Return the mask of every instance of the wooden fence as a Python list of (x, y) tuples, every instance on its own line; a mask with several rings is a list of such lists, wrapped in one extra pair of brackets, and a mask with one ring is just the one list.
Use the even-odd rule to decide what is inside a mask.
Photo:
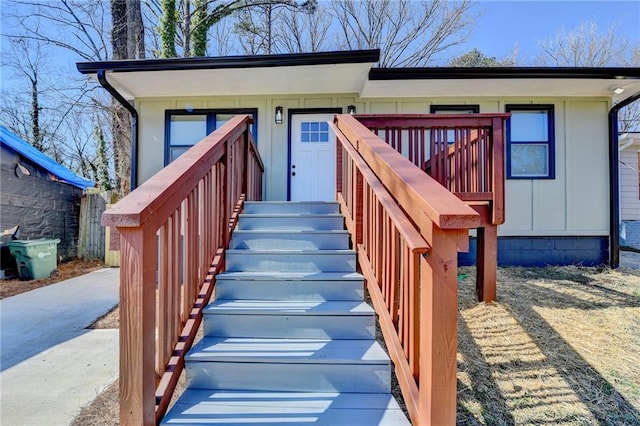
[(80, 207), (80, 222), (78, 242), (78, 258), (83, 259), (105, 259), (105, 229), (101, 223), (101, 218), (108, 205), (111, 204), (114, 194), (109, 190), (104, 192), (88, 192), (82, 195)]

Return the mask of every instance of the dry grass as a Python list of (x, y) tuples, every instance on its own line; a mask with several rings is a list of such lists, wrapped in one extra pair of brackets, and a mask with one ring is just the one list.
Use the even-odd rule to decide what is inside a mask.
[(614, 425), (640, 425), (640, 273), (576, 267), (500, 268), (498, 279), (498, 303), (488, 305), (475, 303), (474, 296), (473, 268), (462, 268), (461, 272), (468, 274), (460, 283), (459, 346), (458, 361), (458, 424), (507, 425), (511, 424)]
[[(490, 305), (478, 304), (475, 300), (474, 268), (461, 268), (459, 315), (458, 386), (458, 425), (640, 425), (640, 272), (574, 267), (550, 267), (546, 268), (500, 268), (498, 275), (498, 302)], [(110, 426), (118, 424), (118, 395), (116, 382), (80, 413), (72, 425)], [(114, 324), (115, 310), (101, 321)], [(184, 376), (179, 386), (184, 387)]]

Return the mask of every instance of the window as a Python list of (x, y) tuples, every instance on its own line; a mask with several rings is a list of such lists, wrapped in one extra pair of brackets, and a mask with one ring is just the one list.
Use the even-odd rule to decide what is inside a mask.
[(514, 179), (555, 179), (554, 130), (554, 105), (526, 105), (506, 105), (506, 111), (512, 114), (507, 123), (506, 131), (507, 151), (507, 178)]
[(327, 122), (301, 122), (301, 143), (329, 143), (329, 130)]
[(172, 110), (166, 111), (165, 127), (165, 166), (173, 161), (190, 148), (216, 129), (220, 127), (235, 115), (240, 114), (249, 114), (253, 116), (254, 122), (251, 127), (254, 139), (257, 143), (257, 109), (226, 109), (224, 110), (194, 110), (190, 111), (182, 110)]
[(479, 113), (479, 105), (430, 105), (430, 113), (437, 114), (460, 114), (475, 113)]
[[(468, 114), (479, 113), (479, 105), (430, 105), (430, 113), (435, 114)], [(447, 142), (449, 145), (455, 143), (455, 130), (451, 129), (447, 131)]]

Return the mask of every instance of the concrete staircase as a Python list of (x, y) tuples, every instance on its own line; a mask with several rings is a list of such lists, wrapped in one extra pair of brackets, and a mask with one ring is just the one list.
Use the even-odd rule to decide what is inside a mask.
[(187, 389), (162, 422), (167, 425), (207, 424), (228, 425), (257, 425), (266, 424), (347, 426), (402, 425), (410, 424), (390, 392), (391, 364), (387, 355), (375, 339), (375, 313), (364, 301), (363, 277), (356, 272), (356, 254), (349, 247), (349, 237), (336, 203), (310, 203), (248, 202), (233, 235), (226, 259), (227, 271), (217, 276), (215, 300), (205, 309), (204, 337), (186, 356)]

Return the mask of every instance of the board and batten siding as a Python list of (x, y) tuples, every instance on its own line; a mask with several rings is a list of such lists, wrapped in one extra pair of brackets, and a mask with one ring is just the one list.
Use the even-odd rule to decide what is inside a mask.
[(620, 192), (621, 220), (626, 221), (640, 221), (640, 195), (639, 182), (640, 158), (640, 146), (636, 145), (620, 152), (620, 181)]
[[(611, 103), (607, 98), (503, 98), (499, 99), (477, 98), (452, 98), (362, 99), (354, 94), (316, 95), (217, 97), (207, 97), (176, 99), (159, 98), (137, 99), (136, 104), (140, 117), (138, 178), (141, 184), (164, 166), (165, 110), (186, 109), (258, 108), (258, 148), (265, 164), (264, 191), (266, 200), (286, 200), (288, 167), (287, 148), (288, 110), (308, 108), (342, 108), (345, 112), (348, 105), (356, 105), (358, 113), (427, 113), (431, 104), (452, 105), (479, 105), (481, 113), (504, 112), (506, 104), (553, 104), (555, 109), (555, 148), (556, 178), (549, 180), (506, 180), (506, 223), (499, 228), (499, 236), (607, 236), (609, 215), (607, 114)], [(276, 105), (284, 108), (285, 124), (275, 125), (273, 116)]]

